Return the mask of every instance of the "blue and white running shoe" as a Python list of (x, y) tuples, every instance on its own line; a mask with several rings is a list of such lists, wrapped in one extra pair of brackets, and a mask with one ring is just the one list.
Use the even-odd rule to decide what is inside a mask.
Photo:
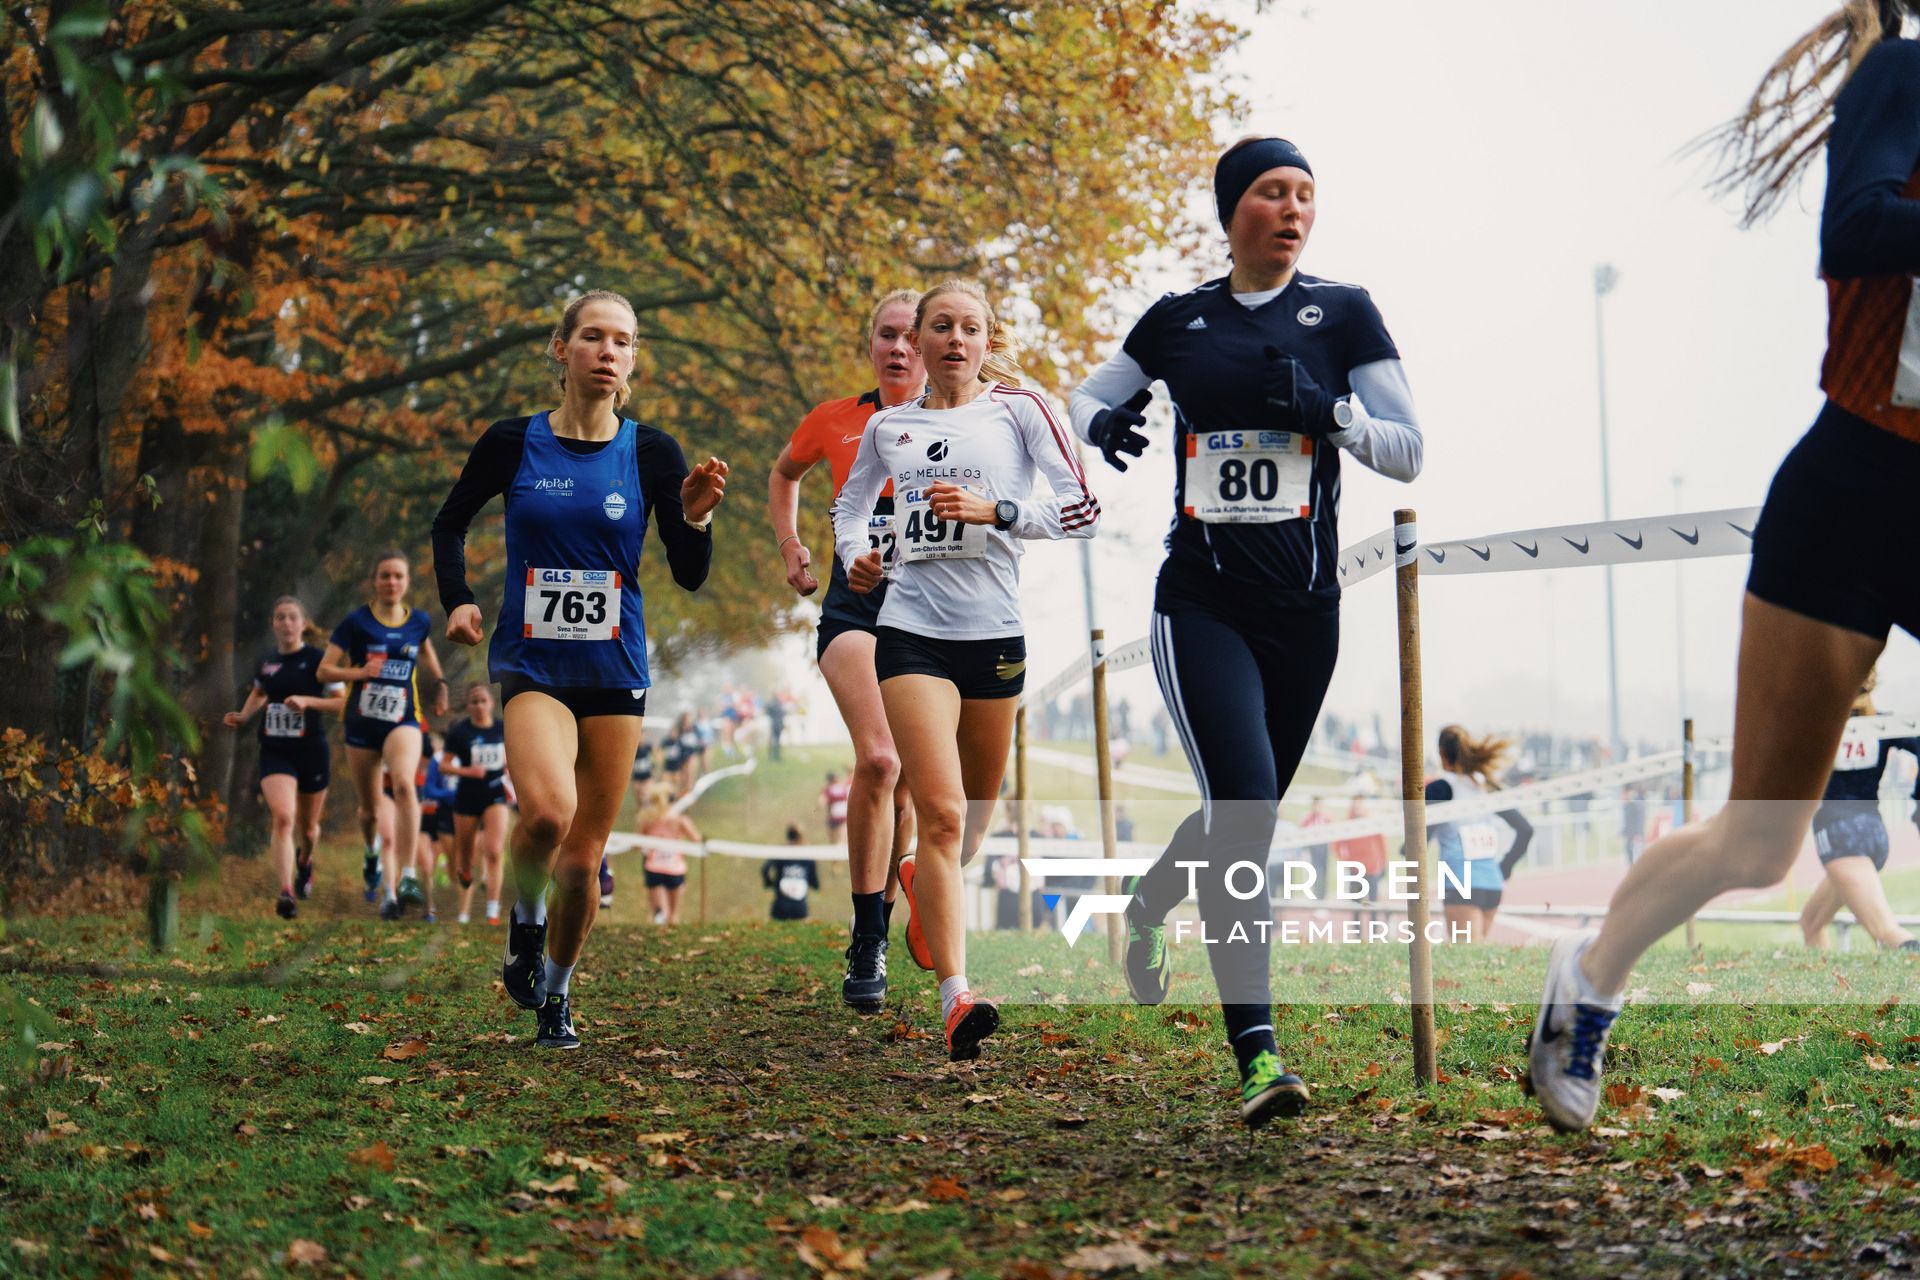
[(1621, 1008), (1622, 996), (1606, 1000), (1593, 994), (1578, 967), (1581, 954), (1596, 933), (1589, 931), (1565, 935), (1554, 943), (1549, 956), (1544, 992), (1528, 1044), (1529, 1068), (1525, 1084), (1554, 1128), (1571, 1133), (1589, 1127), (1599, 1102), (1602, 1065), (1610, 1029)]

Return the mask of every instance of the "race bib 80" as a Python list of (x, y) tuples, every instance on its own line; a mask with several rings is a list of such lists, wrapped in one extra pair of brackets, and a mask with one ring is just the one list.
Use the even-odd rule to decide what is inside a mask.
[(1295, 432), (1259, 430), (1194, 433), (1187, 434), (1183, 492), (1185, 515), (1207, 523), (1269, 523), (1309, 517), (1313, 439)]
[(266, 736), (278, 738), (299, 738), (305, 735), (305, 723), (304, 712), (280, 702), (271, 702), (266, 705), (264, 727)]
[(408, 700), (408, 690), (403, 686), (369, 683), (362, 686), (359, 701), (359, 713), (362, 717), (397, 724), (404, 718)]
[(621, 575), (615, 571), (531, 568), (527, 570), (523, 619), (523, 638), (570, 641), (614, 640), (619, 638)]
[[(923, 561), (980, 558), (987, 552), (986, 527), (970, 526), (957, 520), (942, 519), (932, 511), (930, 489), (912, 489), (900, 494), (896, 499), (898, 560), (903, 563)], [(984, 491), (973, 486), (964, 486), (966, 491), (984, 496)]]

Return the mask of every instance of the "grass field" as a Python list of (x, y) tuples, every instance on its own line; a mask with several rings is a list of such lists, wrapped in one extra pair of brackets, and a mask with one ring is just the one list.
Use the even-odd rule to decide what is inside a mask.
[[(585, 1048), (548, 1056), (529, 1047), (531, 1021), (499, 992), (497, 930), (379, 926), (319, 904), (292, 927), (194, 913), (178, 957), (153, 961), (127, 922), (22, 920), (0, 942), (0, 968), (32, 1030), (6, 1058), (0, 1148), (0, 1275), (215, 1274), (489, 1275), (516, 1268), (550, 1274), (1053, 1277), (1143, 1270), (1182, 1275), (1672, 1276), (1868, 1274), (1919, 1253), (1920, 1019), (1909, 1007), (1654, 1006), (1631, 1009), (1614, 1042), (1611, 1101), (1594, 1135), (1552, 1136), (1517, 1085), (1529, 1007), (1501, 1004), (1442, 1007), (1441, 1084), (1413, 1090), (1404, 1011), (1389, 1005), (1292, 1004), (1277, 1019), (1287, 1058), (1317, 1089), (1308, 1117), (1248, 1137), (1235, 1120), (1217, 1017), (1204, 1009), (1015, 1005), (979, 1064), (944, 1062), (930, 981), (896, 952), (894, 1004), (864, 1020), (837, 1005), (838, 924), (600, 928), (575, 984)], [(1849, 957), (1835, 963), (1861, 983), (1892, 957)], [(1513, 967), (1515, 953), (1482, 949), (1451, 961)], [(1339, 968), (1344, 955), (1301, 952), (1303, 973)], [(1707, 956), (1708, 967), (1765, 957)]]

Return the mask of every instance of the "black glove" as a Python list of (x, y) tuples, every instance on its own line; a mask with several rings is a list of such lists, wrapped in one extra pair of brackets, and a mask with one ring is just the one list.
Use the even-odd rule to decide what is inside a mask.
[(1319, 385), (1299, 361), (1270, 345), (1263, 349), (1267, 361), (1263, 379), (1263, 391), (1266, 404), (1281, 414), (1283, 424), (1308, 436), (1324, 436), (1340, 429), (1334, 418), (1334, 407), (1338, 399)]
[(1089, 425), (1089, 440), (1103, 452), (1107, 462), (1121, 472), (1127, 470), (1127, 464), (1119, 455), (1141, 456), (1149, 440), (1135, 429), (1146, 421), (1141, 411), (1152, 401), (1151, 387), (1140, 390), (1122, 406), (1099, 410)]

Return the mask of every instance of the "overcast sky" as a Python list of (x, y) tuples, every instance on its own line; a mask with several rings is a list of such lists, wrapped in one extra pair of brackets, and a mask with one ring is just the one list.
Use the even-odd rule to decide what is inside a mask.
[[(1770, 59), (1832, 7), (1802, 0), (1614, 0), (1603, 6), (1351, 0), (1238, 14), (1254, 33), (1226, 71), (1252, 106), (1249, 127), (1295, 140), (1316, 169), (1319, 211), (1304, 270), (1369, 288), (1402, 351), (1426, 437), (1426, 470), (1412, 486), (1389, 482), (1347, 459), (1340, 525), (1343, 544), (1388, 526), (1395, 506), (1413, 506), (1430, 541), (1601, 518), (1593, 270), (1604, 261), (1621, 273), (1604, 306), (1614, 515), (1619, 518), (1760, 504), (1772, 471), (1817, 412), (1825, 314), (1815, 246), (1822, 171), (1764, 227), (1741, 231), (1736, 206), (1705, 194), (1706, 161), (1682, 153), (1689, 141), (1738, 110)], [(1427, 579), (1422, 596), (1427, 723), (1604, 734), (1607, 718), (1604, 570)], [(1115, 642), (1145, 634), (1172, 483), (1165, 408), (1152, 448), (1125, 476), (1096, 459), (1089, 470), (1106, 515), (1094, 554), (1102, 622)], [(1675, 565), (1616, 569), (1622, 721), (1629, 736), (1678, 738)], [(1686, 690), (1703, 735), (1728, 731), (1744, 559), (1684, 565)], [(1379, 713), (1393, 732), (1397, 674), (1390, 579), (1381, 575), (1346, 595), (1340, 664), (1326, 705), (1350, 717)], [(1023, 590), (1033, 679), (1044, 680), (1075, 656), (1083, 623), (1076, 547), (1029, 543)], [(1881, 670), (1884, 708), (1920, 707), (1920, 649), (1897, 634)], [(1167, 264), (1120, 328), (1161, 291), (1185, 288), (1225, 270), (1224, 241), (1208, 259)], [(1139, 706), (1152, 698), (1150, 676), (1118, 680)], [(1221, 121), (1223, 143), (1242, 131)]]

